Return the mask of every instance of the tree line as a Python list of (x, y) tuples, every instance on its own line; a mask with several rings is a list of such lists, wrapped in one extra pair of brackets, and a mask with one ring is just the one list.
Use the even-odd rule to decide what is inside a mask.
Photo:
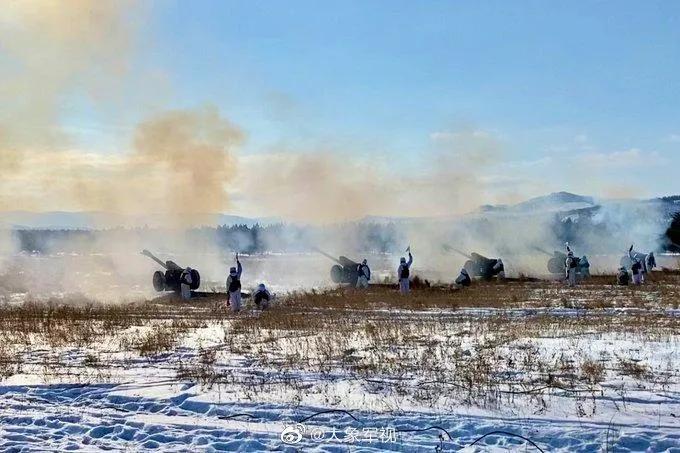
[[(143, 248), (161, 247), (171, 251), (174, 244), (189, 244), (196, 251), (214, 251), (216, 246), (223, 250), (250, 254), (257, 253), (313, 252), (315, 245), (340, 246), (367, 253), (397, 253), (402, 251), (416, 233), (427, 236), (428, 228), (448, 232), (437, 239), (454, 245), (468, 242), (478, 244), (488, 242), (490, 248), (500, 254), (511, 252), (522, 234), (528, 219), (507, 218), (503, 219), (474, 218), (451, 224), (441, 223), (433, 228), (431, 224), (414, 222), (366, 223), (362, 222), (320, 226), (283, 224), (259, 225), (227, 225), (180, 230), (157, 228), (117, 228), (98, 230), (70, 229), (23, 229), (11, 231), (21, 251), (43, 253), (97, 251), (103, 252), (121, 250), (121, 245), (136, 244)], [(634, 239), (633, 230), (627, 230), (617, 223), (602, 221), (593, 216), (581, 216), (576, 220), (555, 215), (547, 224), (543, 232), (551, 246), (559, 247), (568, 241), (591, 253), (627, 247), (626, 242)], [(666, 231), (657, 238), (658, 250), (680, 252), (680, 212), (651, 230)], [(345, 253), (341, 250), (328, 250), (332, 252)], [(527, 242), (521, 246), (532, 245)]]

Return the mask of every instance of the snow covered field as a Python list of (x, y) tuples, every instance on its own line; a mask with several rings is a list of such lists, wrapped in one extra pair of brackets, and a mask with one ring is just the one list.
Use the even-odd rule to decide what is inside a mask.
[(599, 277), (573, 290), (554, 282), (481, 283), (461, 292), (443, 288), (419, 289), (404, 299), (388, 287), (375, 287), (364, 294), (349, 290), (291, 294), (266, 313), (250, 310), (235, 316), (225, 311), (219, 296), (186, 304), (167, 298), (130, 304), (90, 305), (79, 297), (66, 297), (57, 304), (20, 302), (2, 304), (0, 324), (0, 450), (114, 450), (213, 451), (313, 450), (320, 451), (485, 451), (489, 449), (541, 451), (680, 451), (680, 274), (656, 272), (652, 283), (640, 289), (611, 286), (611, 277)]

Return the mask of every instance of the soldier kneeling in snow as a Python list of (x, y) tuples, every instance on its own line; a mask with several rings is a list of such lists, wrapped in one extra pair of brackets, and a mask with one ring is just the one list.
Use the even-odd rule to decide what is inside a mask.
[(471, 285), (471, 279), (466, 269), (462, 268), (459, 275), (455, 281), (455, 284), (459, 287), (467, 287)]
[(626, 268), (622, 266), (621, 268), (620, 266), (617, 276), (617, 284), (622, 286), (626, 286), (629, 284), (630, 280), (630, 276)]
[(269, 308), (270, 302), (273, 297), (271, 293), (267, 289), (263, 283), (260, 283), (257, 290), (253, 295), (254, 304), (259, 308), (263, 310)]

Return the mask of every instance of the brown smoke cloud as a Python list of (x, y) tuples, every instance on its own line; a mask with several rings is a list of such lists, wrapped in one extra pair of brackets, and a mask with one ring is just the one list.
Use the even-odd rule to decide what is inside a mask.
[(345, 158), (335, 153), (321, 151), (314, 153), (284, 153), (262, 156), (252, 159), (247, 178), (242, 179), (242, 187), (249, 201), (270, 213), (295, 221), (303, 222), (330, 223), (345, 220), (353, 220), (369, 214), (379, 214), (390, 202), (389, 191), (385, 184), (385, 176), (374, 163)]
[[(0, 209), (99, 211), (138, 214), (166, 214), (169, 222), (179, 225), (208, 222), (207, 214), (223, 212), (232, 206), (224, 188), (234, 181), (237, 165), (233, 152), (245, 135), (213, 108), (158, 113), (141, 122), (132, 133), (130, 149), (111, 154), (100, 154), (80, 149), (62, 126), (64, 101), (83, 98), (100, 110), (113, 109), (128, 90), (131, 80), (143, 79), (137, 71), (131, 78), (132, 60), (140, 43), (136, 36), (142, 17), (137, 3), (125, 0), (26, 0), (7, 4), (0, 13), (0, 38), (8, 58), (0, 62), (0, 173)], [(319, 223), (357, 219), (367, 215), (414, 216), (441, 216), (473, 210), (486, 197), (492, 181), (486, 181), (480, 173), (491, 165), (500, 149), (496, 140), (488, 134), (471, 129), (435, 133), (431, 138), (437, 149), (432, 154), (430, 164), (416, 170), (391, 168), (388, 161), (365, 152), (366, 158), (356, 159), (336, 150), (307, 153), (283, 153), (261, 157), (239, 179), (234, 191), (260, 215), (278, 215), (292, 220)]]
[(232, 153), (243, 139), (243, 133), (212, 106), (198, 109), (163, 112), (140, 123), (135, 131), (132, 152), (117, 154), (103, 154), (69, 150), (55, 150), (46, 152), (26, 151), (17, 167), (0, 181), (0, 190), (4, 195), (0, 209), (47, 210), (55, 206), (65, 210), (108, 211), (113, 213), (166, 215), (166, 221), (178, 225), (202, 223), (208, 220), (203, 215), (219, 213), (229, 208), (229, 202), (224, 186), (235, 177), (236, 167)]
[(90, 101), (98, 103), (115, 99), (128, 66), (136, 23), (128, 17), (133, 5), (131, 1), (85, 0), (23, 0), (4, 2), (0, 14), (0, 36), (4, 57), (0, 66), (0, 98), (3, 107), (0, 119), (0, 144), (3, 148), (3, 154), (18, 153), (24, 148), (54, 146), (68, 139), (59, 126), (59, 118), (65, 97), (76, 92), (86, 96)]
[[(151, 115), (134, 129), (131, 141), (131, 151), (103, 154), (80, 149), (63, 126), (64, 101), (83, 98), (101, 112), (119, 107), (119, 98), (130, 86), (131, 60), (139, 43), (136, 37), (139, 20), (144, 16), (138, 3), (125, 0), (23, 0), (4, 4), (0, 14), (0, 40), (5, 54), (0, 67), (0, 210), (89, 210), (136, 214), (161, 214), (168, 217), (162, 222), (182, 225), (207, 221), (204, 215), (221, 212), (230, 206), (223, 186), (234, 177), (235, 167), (231, 152), (243, 139), (243, 133), (211, 107), (188, 110), (173, 110)], [(145, 83), (138, 74), (134, 78), (137, 85)]]
[(24, 0), (5, 2), (0, 10), (0, 40), (4, 57), (0, 61), (0, 192), (0, 209), (48, 210), (71, 206), (72, 192), (82, 192), (65, 187), (96, 159), (91, 154), (79, 154), (67, 148), (74, 148), (60, 122), (66, 97), (77, 95), (100, 106), (116, 97), (128, 66), (135, 26), (127, 17), (132, 5), (131, 1), (70, 0), (66, 2), (55, 0)]
[(180, 223), (202, 223), (208, 220), (201, 216), (219, 213), (229, 208), (229, 201), (224, 186), (234, 178), (237, 170), (232, 152), (242, 141), (244, 136), (240, 129), (221, 116), (215, 107), (207, 107), (191, 111), (170, 111), (141, 123), (135, 132), (134, 145), (135, 152), (131, 156), (126, 166), (135, 183), (133, 197), (141, 198), (143, 206), (118, 199), (118, 209), (124, 211), (132, 210), (139, 212), (167, 213), (191, 218)]
[(462, 130), (454, 133), (439, 133), (432, 139), (437, 146), (429, 156), (427, 165), (418, 169), (398, 169), (391, 167), (384, 159), (374, 156), (360, 158), (338, 152), (320, 151), (305, 153), (285, 152), (249, 158), (248, 173), (265, 175), (265, 178), (248, 178), (242, 182), (247, 198), (270, 214), (301, 222), (328, 223), (359, 219), (367, 215), (440, 217), (464, 213), (475, 209), (483, 202), (493, 201), (495, 180), (486, 178), (484, 174), (502, 154), (502, 146), (492, 135), (475, 130)]

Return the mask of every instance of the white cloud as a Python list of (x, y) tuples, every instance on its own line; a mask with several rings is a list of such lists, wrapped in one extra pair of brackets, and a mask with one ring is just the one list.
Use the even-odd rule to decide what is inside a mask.
[(588, 135), (584, 134), (579, 134), (574, 137), (574, 142), (581, 144), (583, 144), (589, 142), (589, 138)]
[(531, 160), (525, 160), (509, 161), (503, 165), (511, 169), (528, 169), (536, 167), (546, 167), (553, 164), (556, 159), (551, 156), (545, 156), (540, 158)]
[(493, 139), (492, 135), (482, 130), (475, 129), (471, 130), (466, 130), (458, 132), (442, 131), (437, 131), (430, 134), (430, 140), (436, 143), (455, 143), (461, 140), (465, 140), (470, 138), (487, 139)]
[(593, 152), (578, 154), (575, 159), (580, 163), (593, 167), (600, 167), (611, 166), (622, 167), (651, 166), (663, 163), (664, 159), (656, 151), (646, 152), (636, 148), (632, 148), (627, 150), (610, 152), (611, 153)]

